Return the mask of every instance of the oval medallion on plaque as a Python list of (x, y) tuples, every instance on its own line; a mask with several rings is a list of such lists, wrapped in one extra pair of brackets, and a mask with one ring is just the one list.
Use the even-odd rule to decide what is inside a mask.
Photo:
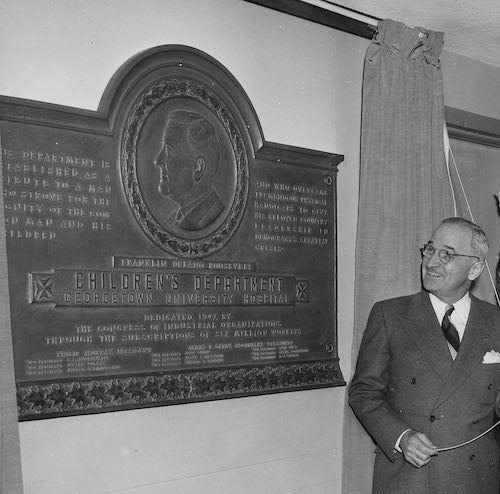
[(180, 76), (163, 79), (152, 84), (139, 94), (126, 119), (121, 138), (120, 158), (122, 178), (126, 196), (135, 218), (146, 235), (165, 251), (181, 257), (198, 258), (207, 256), (221, 249), (237, 230), (246, 206), (248, 190), (248, 158), (242, 135), (228, 106), (206, 83)]

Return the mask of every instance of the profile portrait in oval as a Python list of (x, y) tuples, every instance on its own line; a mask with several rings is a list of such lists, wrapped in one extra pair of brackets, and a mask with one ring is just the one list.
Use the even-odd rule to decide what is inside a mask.
[(204, 116), (194, 112), (182, 110), (177, 110), (170, 113), (166, 123), (161, 147), (155, 159), (155, 165), (159, 167), (161, 174), (159, 185), (159, 192), (179, 205), (169, 217), (167, 221), (182, 229), (192, 231), (200, 230), (214, 222), (224, 210), (224, 203), (214, 187), (214, 181), (220, 167), (221, 151), (219, 141), (214, 127)]
[(226, 243), (238, 227), (245, 208), (248, 190), (248, 160), (243, 140), (234, 119), (217, 95), (193, 81), (167, 81), (143, 94), (130, 113), (122, 139), (122, 176), (129, 204), (143, 231), (164, 250), (186, 257), (201, 257), (216, 251)]

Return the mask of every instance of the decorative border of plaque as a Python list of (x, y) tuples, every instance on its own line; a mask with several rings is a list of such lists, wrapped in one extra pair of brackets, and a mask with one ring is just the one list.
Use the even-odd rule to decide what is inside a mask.
[(223, 399), (277, 392), (291, 391), (332, 386), (332, 382), (340, 385), (343, 381), (337, 361), (287, 365), (243, 368), (235, 370), (214, 370), (199, 372), (181, 372), (157, 375), (137, 376), (38, 384), (19, 385), (17, 391), (19, 416), (20, 420), (44, 417), (49, 418), (63, 414), (96, 413), (107, 411), (193, 402), (203, 400)]
[(220, 63), (198, 49), (170, 44), (141, 53), (122, 66), (107, 86), (97, 113), (0, 96), (0, 127), (11, 318), (19, 420), (31, 420), (345, 385), (337, 354), (336, 173), (343, 156), (264, 141), (256, 112), (240, 84)]

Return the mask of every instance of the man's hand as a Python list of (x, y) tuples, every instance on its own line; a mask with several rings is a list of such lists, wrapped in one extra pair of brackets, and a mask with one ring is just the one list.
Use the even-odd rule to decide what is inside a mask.
[(432, 456), (437, 455), (437, 449), (427, 437), (425, 434), (411, 430), (408, 430), (402, 437), (400, 443), (400, 447), (403, 453), (405, 460), (415, 467), (419, 468), (428, 464)]

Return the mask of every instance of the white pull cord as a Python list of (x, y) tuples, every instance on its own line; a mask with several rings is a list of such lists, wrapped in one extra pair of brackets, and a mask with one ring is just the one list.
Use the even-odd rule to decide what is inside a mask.
[[(453, 202), (453, 206), (454, 216), (458, 216), (458, 212), (456, 194), (453, 184), (451, 171), (450, 166), (450, 156), (452, 153), (446, 122), (443, 122), (443, 136), (445, 155), (445, 163), (449, 185), (451, 190), (451, 194)], [(458, 174), (456, 163), (455, 164), (455, 168)]]
[(485, 431), (472, 439), (462, 443), (452, 446), (440, 448), (437, 449), (438, 452), (441, 452), (456, 449), (469, 444), (477, 440), (485, 435), (491, 431), (500, 424), (500, 420), (495, 423), (495, 424)]

